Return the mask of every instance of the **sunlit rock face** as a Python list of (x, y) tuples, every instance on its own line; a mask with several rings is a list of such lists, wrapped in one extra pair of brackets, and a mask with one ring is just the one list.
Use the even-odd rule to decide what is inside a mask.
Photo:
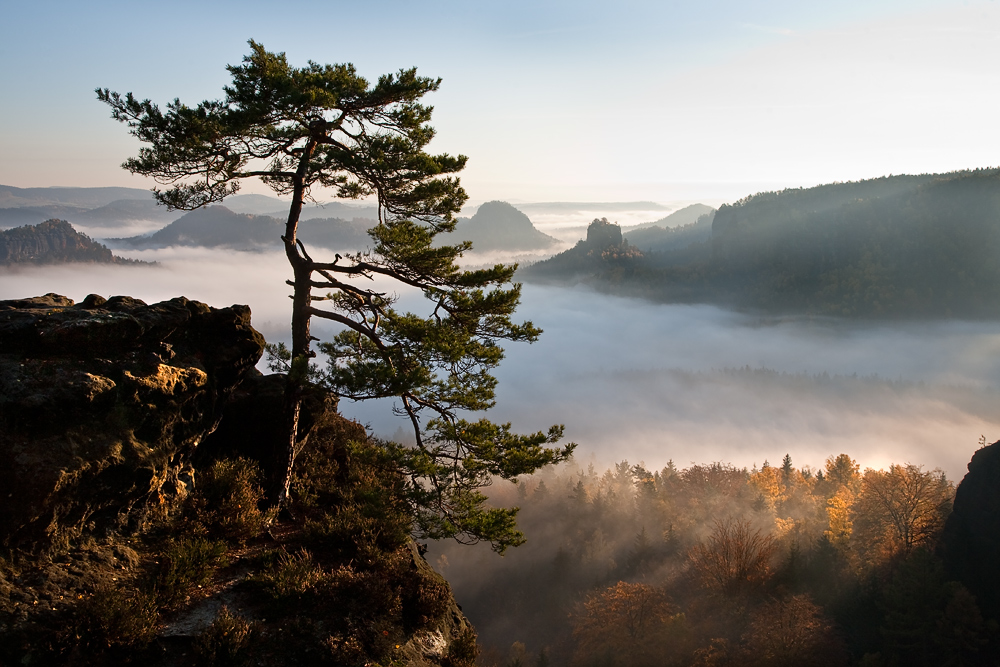
[(997, 566), (1000, 561), (1000, 440), (977, 451), (968, 465), (968, 472), (957, 489), (953, 511), (946, 523), (940, 546), (940, 551), (950, 575), (963, 583), (976, 598), (985, 616), (995, 618), (1000, 616), (1000, 570)]
[(93, 294), (80, 304), (57, 294), (14, 301), (0, 301), (0, 489), (5, 496), (0, 503), (0, 541), (5, 547), (33, 550), (55, 549), (82, 533), (141, 523), (167, 501), (187, 492), (194, 480), (190, 460), (198, 445), (218, 424), (225, 401), (262, 355), (264, 340), (250, 325), (250, 310), (245, 306), (217, 309), (182, 297), (150, 305), (126, 296), (106, 300)]

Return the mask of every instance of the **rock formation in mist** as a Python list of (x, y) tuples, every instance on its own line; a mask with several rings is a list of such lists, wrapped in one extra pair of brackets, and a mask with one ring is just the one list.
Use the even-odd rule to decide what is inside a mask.
[(609, 222), (606, 218), (602, 219), (596, 219), (588, 226), (586, 238), (584, 242), (589, 249), (596, 250), (604, 250), (608, 248), (616, 248), (621, 246), (623, 238), (621, 227), (617, 224)]
[(336, 401), (319, 394), (303, 402), (301, 447), (290, 516), (276, 516), (264, 498), (261, 476), (284, 444), (272, 439), (282, 419), (284, 375), (262, 376), (255, 368), (265, 345), (245, 305), (219, 309), (181, 297), (150, 305), (133, 298), (89, 296), (79, 305), (62, 295), (0, 301), (0, 642), (0, 664), (146, 665), (150, 667), (214, 664), (394, 664), (472, 667), (476, 637), (444, 582), (421, 557), (409, 533), (412, 518), (399, 471), (359, 425), (336, 414)]
[(631, 246), (628, 240), (624, 238), (620, 225), (604, 218), (593, 220), (587, 228), (587, 236), (573, 247), (555, 256), (520, 269), (518, 275), (529, 279), (543, 281), (586, 280), (596, 276), (603, 276), (608, 270), (620, 278), (631, 271), (633, 266), (642, 256), (642, 252)]
[(558, 241), (535, 228), (528, 216), (510, 204), (499, 200), (483, 203), (471, 218), (459, 220), (453, 235), (441, 241), (449, 244), (459, 241), (472, 241), (474, 251), (523, 251), (542, 250), (555, 245)]
[(115, 256), (107, 247), (78, 232), (66, 221), (53, 219), (34, 225), (28, 225), (0, 232), (0, 265), (25, 263), (44, 264), (71, 262), (121, 263), (135, 263), (134, 261)]

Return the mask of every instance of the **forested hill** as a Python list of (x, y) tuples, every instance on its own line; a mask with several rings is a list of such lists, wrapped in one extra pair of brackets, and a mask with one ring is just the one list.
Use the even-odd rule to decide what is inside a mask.
[(526, 280), (588, 281), (602, 289), (664, 301), (713, 303), (737, 308), (781, 312), (802, 312), (853, 317), (1000, 317), (1000, 169), (989, 169), (938, 175), (900, 176), (757, 194), (720, 208), (705, 239), (657, 251), (604, 253), (585, 262), (565, 262), (562, 255), (529, 268), (520, 275)]
[(51, 219), (36, 225), (27, 225), (0, 232), (0, 265), (23, 264), (53, 264), (70, 262), (143, 264), (144, 263), (116, 256), (105, 246), (78, 232), (65, 220)]

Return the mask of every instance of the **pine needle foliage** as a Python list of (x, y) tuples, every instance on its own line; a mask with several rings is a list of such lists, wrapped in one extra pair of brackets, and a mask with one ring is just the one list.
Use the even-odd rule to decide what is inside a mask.
[[(516, 265), (464, 271), (457, 262), (471, 243), (439, 244), (436, 236), (455, 230), (455, 215), (468, 198), (455, 174), (464, 168), (467, 157), (425, 152), (435, 133), (429, 123), (433, 109), (421, 103), (422, 96), (439, 88), (441, 80), (418, 76), (415, 69), (402, 69), (371, 84), (350, 64), (291, 66), (283, 53), (272, 53), (253, 40), (242, 64), (227, 67), (232, 79), (223, 99), (203, 101), (193, 108), (176, 99), (163, 109), (149, 101), (99, 88), (96, 95), (144, 146), (122, 166), (131, 172), (154, 178), (164, 189), (154, 188), (155, 199), (172, 209), (192, 210), (237, 193), (243, 179), (260, 179), (278, 194), (292, 196), (282, 241), (293, 274), (292, 345), (272, 347), (273, 366), (288, 373), (285, 404), (286, 458), (281, 487), (271, 491), (275, 504), (286, 504), (293, 474), (301, 398), (308, 384), (317, 382), (340, 396), (358, 400), (393, 397), (412, 426), (417, 446), (390, 449), (408, 476), (417, 508), (415, 522), (423, 535), (489, 541), (499, 552), (523, 539), (514, 526), (514, 511), (488, 509), (480, 489), (496, 477), (509, 479), (568, 458), (574, 446), (552, 447), (562, 436), (561, 425), (526, 437), (510, 433), (510, 426), (460, 419), (460, 411), (483, 412), (494, 405), (496, 380), (491, 373), (503, 358), (502, 341), (534, 342), (542, 331), (530, 323), (511, 320), (521, 297), (520, 285), (512, 282)], [(326, 262), (314, 260), (297, 233), (302, 206), (318, 187), (329, 188), (337, 198), (375, 198), (378, 206), (378, 223), (369, 230), (371, 248)], [(314, 366), (310, 322), (316, 316), (342, 325), (343, 331), (318, 347), (330, 360), (325, 370)], [(426, 298), (429, 316), (396, 310), (397, 295), (376, 287), (388, 281), (394, 289), (414, 289)]]

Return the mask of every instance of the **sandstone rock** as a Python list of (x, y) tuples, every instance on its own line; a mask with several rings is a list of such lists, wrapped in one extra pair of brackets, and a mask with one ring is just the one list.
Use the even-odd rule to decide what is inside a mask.
[(219, 423), (222, 405), (262, 355), (264, 339), (250, 325), (250, 310), (245, 306), (217, 309), (182, 297), (151, 305), (129, 297), (100, 298), (92, 294), (80, 306), (63, 296), (53, 295), (0, 303), (0, 495), (0, 543), (9, 548), (40, 550), (60, 546), (80, 534), (143, 521), (146, 514), (190, 486), (190, 460), (199, 444)]

